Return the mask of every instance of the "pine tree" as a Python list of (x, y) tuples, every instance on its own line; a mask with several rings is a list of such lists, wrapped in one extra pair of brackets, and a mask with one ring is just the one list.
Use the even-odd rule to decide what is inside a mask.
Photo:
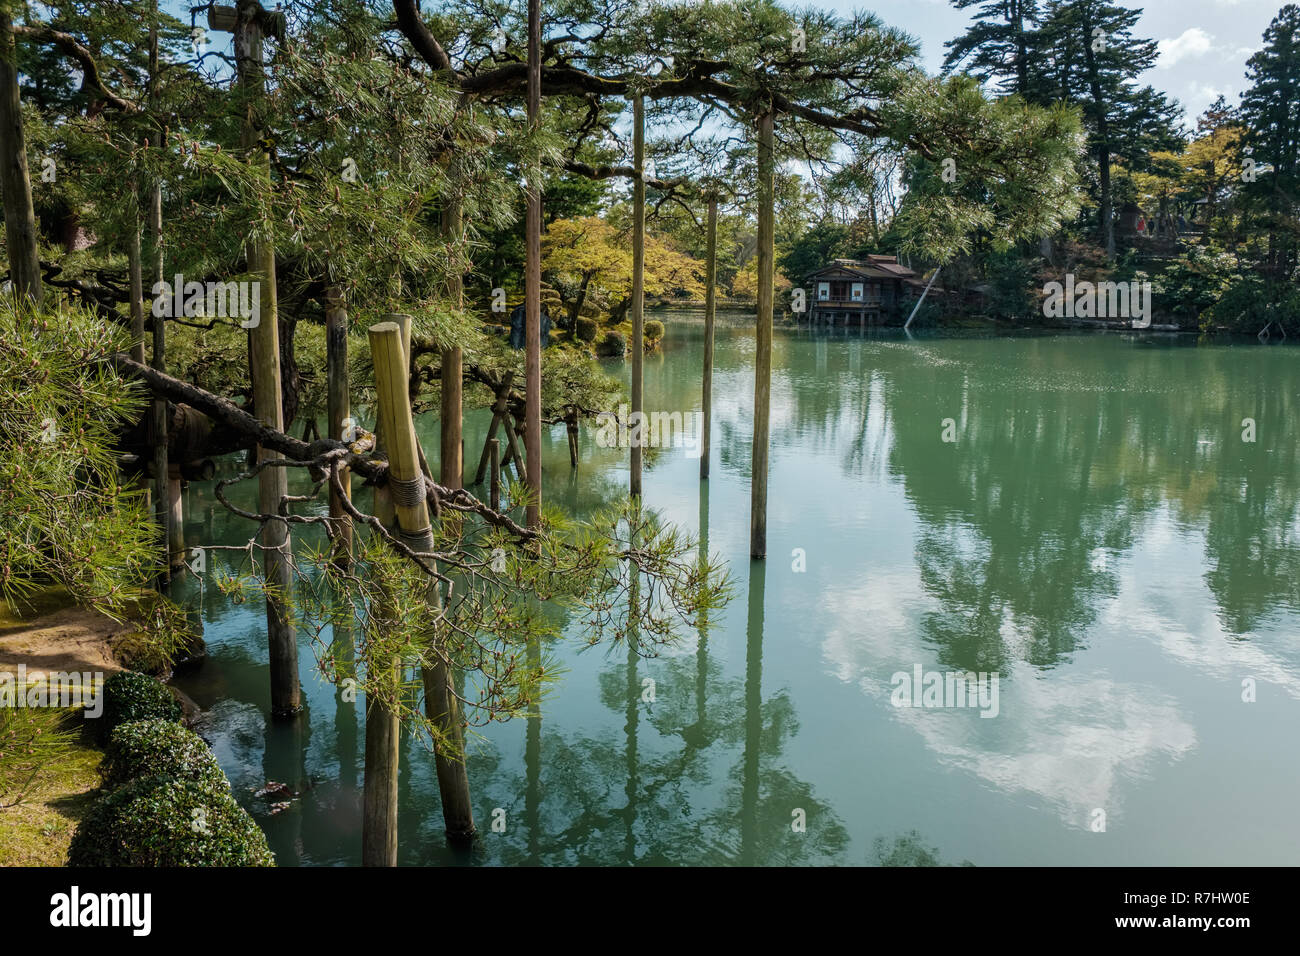
[(1175, 123), (1180, 108), (1150, 86), (1138, 87), (1134, 79), (1153, 65), (1158, 54), (1156, 41), (1135, 37), (1131, 30), (1143, 12), (1099, 0), (1050, 0), (1044, 8), (1040, 38), (1044, 85), (1037, 96), (1081, 105), (1089, 138), (1089, 152), (1096, 164), (1100, 235), (1108, 256), (1115, 256), (1112, 165), (1117, 156), (1137, 166), (1152, 150), (1174, 148), (1180, 143)]
[(978, 5), (978, 12), (972, 15), (974, 22), (962, 36), (945, 43), (947, 50), (943, 66), (947, 73), (964, 64), (964, 71), (984, 82), (994, 80), (1001, 93), (1027, 95), (1031, 90), (1031, 65), (1036, 26), (1040, 17), (1038, 0), (952, 0), (954, 7), (962, 11)]
[[(1289, 4), (1281, 9), (1264, 33), (1264, 47), (1248, 60), (1247, 76), (1253, 84), (1243, 95), (1240, 116), (1249, 129), (1246, 142), (1249, 169), (1243, 170), (1247, 198), (1264, 210), (1269, 237), (1266, 265), (1269, 274), (1280, 281), (1289, 278), (1296, 268), (1299, 231), (1296, 226), (1300, 181), (1300, 77), (1300, 6)], [(1254, 166), (1272, 167), (1270, 172), (1259, 175)]]

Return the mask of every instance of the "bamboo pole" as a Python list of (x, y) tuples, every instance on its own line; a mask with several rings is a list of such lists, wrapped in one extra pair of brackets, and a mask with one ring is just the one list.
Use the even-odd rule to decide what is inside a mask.
[[(292, 553), (287, 521), (269, 520), (261, 528), (265, 578), (268, 590), (266, 603), (271, 676), (271, 715), (288, 717), (301, 709), (295, 630), (288, 613), (287, 596), (292, 586)], [(252, 373), (255, 413), (263, 423), (278, 431), (284, 431), (280, 361), (275, 252), (273, 244), (263, 238), (247, 242), (248, 270), (260, 284), (260, 310), (249, 332), (250, 368)], [(240, 1), (234, 26), (234, 45), (239, 88), (245, 99), (245, 114), (240, 138), (246, 161), (269, 178), (269, 158), (262, 153), (260, 124), (256, 112), (264, 98), (262, 10), (258, 4)], [(287, 468), (265, 467), (259, 473), (259, 507), (262, 514), (277, 514), (288, 489)], [(259, 446), (256, 453), (259, 464), (276, 456), (269, 449)]]
[[(350, 416), (348, 337), (348, 315), (342, 287), (332, 286), (326, 291), (327, 397), (327, 433), (330, 438), (344, 440), (344, 420)], [(341, 497), (351, 498), (351, 481), (350, 470), (340, 467), (339, 482), (343, 492), (341, 496), (331, 485), (329, 511), (331, 517), (337, 522), (338, 536), (335, 541), (333, 560), (335, 565), (344, 571), (352, 566), (353, 528), (350, 517), (344, 509)]]
[[(399, 717), (383, 698), (398, 701), (401, 691), (403, 662), (395, 654), (375, 679), (384, 683), (383, 695), (366, 695), (365, 774), (363, 788), (363, 866), (395, 866), (397, 861), (397, 816), (399, 804), (398, 789), (401, 738)], [(408, 408), (406, 377), (409, 361), (407, 346), (411, 318), (408, 314), (385, 314), (384, 321), (398, 328), (404, 354), (398, 363), (401, 386), (399, 392)], [(384, 485), (375, 487), (373, 507), (375, 517), (389, 530), (394, 525), (395, 511), (389, 487)], [(387, 458), (388, 440), (381, 408), (376, 421), (376, 455)], [(393, 606), (393, 600), (389, 599), (380, 603), (381, 608)]]
[(703, 419), (701, 445), (700, 478), (708, 480), (710, 465), (711, 418), (716, 306), (717, 195), (710, 192), (708, 199), (706, 270), (705, 332), (702, 391), (702, 415)]
[(770, 108), (758, 116), (758, 135), (758, 275), (755, 362), (754, 427), (751, 462), (751, 558), (764, 558), (766, 553), (766, 523), (768, 472), (771, 362), (773, 318), (774, 244), (774, 180), (773, 157), (774, 118)]
[[(541, 462), (541, 394), (540, 247), (542, 209), (540, 168), (534, 162), (529, 166), (527, 178), (525, 306), (526, 323), (526, 411), (525, 444), (527, 459), (524, 480), (529, 489), (529, 500), (526, 509), (526, 523), (531, 529), (540, 526), (542, 497)], [(540, 0), (528, 0), (527, 116), (529, 129), (534, 132), (540, 127), (541, 78), (541, 45)]]
[[(433, 551), (434, 541), (427, 502), (422, 492), (424, 478), (420, 469), (417, 439), (406, 386), (406, 353), (398, 324), (385, 322), (370, 327), (369, 334), (379, 400), (379, 412), (388, 443), (388, 478), (401, 539), (417, 553)], [(471, 839), (475, 831), (464, 750), (464, 736), (458, 700), (452, 685), (452, 674), (442, 642), (433, 634), (431, 661), (422, 668), (427, 713), (441, 738), (435, 742), (435, 758), (447, 834), (453, 840)], [(430, 596), (436, 603), (440, 597), (436, 582), (430, 584)]]
[[(392, 530), (396, 516), (388, 485), (376, 486), (374, 494), (374, 514), (387, 529)], [(408, 314), (396, 313), (388, 313), (383, 316), (383, 321), (397, 325), (401, 334), (405, 358), (403, 368), (409, 370), (409, 346), (412, 317)], [(378, 415), (376, 423), (376, 446), (380, 457), (387, 457), (388, 441), (384, 429), (383, 417)], [(403, 394), (410, 396), (404, 383)]]
[(644, 263), (645, 239), (644, 127), (644, 97), (638, 93), (633, 99), (634, 184), (633, 188), (632, 281), (632, 369), (630, 421), (635, 423), (633, 439), (631, 443), (630, 493), (639, 498), (642, 493), (643, 449), (645, 434), (643, 405), (644, 353)]

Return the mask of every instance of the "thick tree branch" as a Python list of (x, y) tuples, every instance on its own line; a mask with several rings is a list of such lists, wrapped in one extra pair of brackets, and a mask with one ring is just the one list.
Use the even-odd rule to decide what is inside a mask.
[[(349, 445), (339, 440), (324, 438), (309, 443), (271, 428), (227, 399), (136, 362), (124, 353), (116, 353), (106, 358), (107, 363), (122, 374), (141, 380), (157, 394), (178, 403), (187, 404), (225, 426), (248, 435), (263, 447), (275, 451), (296, 462), (308, 462), (324, 476), (336, 461), (375, 485), (383, 485), (387, 481), (388, 462), (373, 460), (353, 451)], [(540, 532), (519, 525), (507, 515), (491, 508), (464, 489), (451, 489), (426, 478), (426, 495), (431, 509), (444, 508), (477, 515), (490, 525), (505, 531), (521, 541), (531, 541), (540, 537)]]
[[(630, 165), (603, 165), (595, 166), (572, 159), (564, 161), (563, 167), (566, 171), (592, 179), (607, 179), (619, 177), (630, 179), (635, 179), (635, 169)], [(644, 180), (647, 185), (659, 190), (667, 192), (686, 184), (684, 179), (666, 180), (648, 178)]]
[(450, 58), (424, 22), (418, 8), (418, 0), (395, 0), (394, 7), (399, 28), (411, 43), (416, 52), (430, 65), (436, 69), (458, 77), (452, 67)]
[(70, 34), (55, 30), (48, 26), (34, 26), (16, 25), (12, 28), (14, 34), (57, 46), (66, 54), (80, 64), (84, 78), (83, 85), (88, 85), (103, 96), (110, 106), (128, 113), (137, 113), (141, 111), (140, 106), (119, 96), (105, 85), (91, 51)]
[[(527, 84), (527, 65), (522, 62), (509, 62), (481, 74), (461, 75), (454, 70), (447, 55), (419, 14), (417, 0), (395, 0), (399, 28), (424, 61), (446, 75), (466, 95), (486, 96), (521, 91)], [(751, 95), (715, 77), (727, 66), (714, 60), (684, 64), (683, 76), (657, 83), (644, 92), (652, 101), (686, 98), (727, 103), (751, 114), (757, 112), (756, 104), (745, 99)], [(885, 135), (884, 123), (878, 113), (870, 107), (863, 107), (841, 115), (800, 104), (779, 93), (769, 92), (762, 95), (777, 112), (797, 117), (825, 129), (876, 137)], [(623, 97), (634, 90), (630, 79), (603, 77), (566, 64), (550, 65), (541, 66), (542, 96), (593, 95), (601, 97)], [(906, 143), (928, 158), (934, 158), (929, 144), (911, 135)]]

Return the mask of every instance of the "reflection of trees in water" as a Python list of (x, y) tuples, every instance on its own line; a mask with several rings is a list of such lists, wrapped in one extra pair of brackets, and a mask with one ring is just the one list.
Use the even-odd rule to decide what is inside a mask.
[[(1122, 397), (1053, 392), (1011, 395), (994, 416), (977, 407), (965, 370), (928, 364), (903, 381), (889, 380), (887, 392), (895, 426), (890, 468), (902, 477), (921, 524), (915, 546), (921, 583), (940, 605), (923, 618), (927, 638), (940, 648), (941, 659), (951, 667), (1004, 671), (1009, 661), (1022, 660), (1048, 668), (1076, 649), (1078, 640), (1095, 619), (1101, 600), (1119, 590), (1113, 554), (1131, 548), (1136, 523), (1156, 500), (1124, 482), (1114, 460), (1120, 444), (1103, 444), (1099, 436), (1122, 427), (1124, 413)], [(941, 442), (941, 421), (947, 417), (957, 421), (957, 442)]]
[[(628, 648), (625, 661), (599, 674), (600, 698), (605, 707), (624, 716), (623, 733), (566, 735), (539, 728), (538, 740), (527, 742), (524, 781), (498, 771), (486, 790), (524, 795), (523, 827), (509, 829), (494, 860), (505, 863), (628, 863), (678, 865), (831, 863), (843, 857), (849, 834), (829, 806), (815, 797), (812, 786), (780, 765), (786, 745), (799, 728), (791, 699), (783, 690), (763, 700), (761, 680), (763, 629), (763, 564), (751, 565), (745, 676), (728, 679), (708, 654), (707, 631), (701, 634), (695, 654), (655, 661), (656, 703), (641, 702), (644, 661)], [(790, 828), (796, 807), (807, 813), (807, 833), (796, 833)]]
[[(1227, 437), (1224, 445), (1213, 446), (1216, 484), (1207, 506), (1206, 548), (1209, 567), (1205, 581), (1218, 599), (1223, 626), (1237, 635), (1254, 629), (1281, 605), (1300, 609), (1300, 427), (1297, 423), (1300, 412), (1300, 357), (1293, 354), (1286, 385), (1272, 388), (1255, 382), (1252, 395), (1223, 410), (1218, 431)], [(1258, 431), (1255, 444), (1240, 441), (1242, 417), (1255, 417)], [(1252, 415), (1237, 411), (1244, 406)]]
[(1242, 501), (1228, 501), (1218, 508), (1208, 528), (1206, 546), (1212, 565), (1206, 576), (1206, 585), (1217, 595), (1223, 627), (1236, 634), (1242, 634), (1253, 630), (1282, 604), (1300, 609), (1300, 517), (1297, 513), (1295, 495), (1288, 489), (1276, 488), (1245, 491)]
[[(927, 845), (921, 834), (913, 829), (888, 841), (880, 836), (873, 842), (872, 863), (877, 866), (888, 867), (935, 867), (948, 865), (940, 858), (938, 849)], [(963, 860), (961, 866), (974, 866), (970, 861)]]
[[(887, 450), (889, 470), (900, 477), (919, 520), (915, 558), (923, 585), (941, 606), (924, 620), (926, 634), (949, 666), (989, 670), (1017, 659), (1048, 667), (1075, 650), (1105, 598), (1118, 593), (1118, 564), (1157, 509), (1168, 504), (1182, 522), (1202, 525), (1206, 532), (1206, 583), (1215, 596), (1225, 628), (1239, 634), (1252, 629), (1280, 604), (1300, 608), (1300, 434), (1300, 372), (1291, 351), (1286, 355), (1223, 349), (1071, 347), (1056, 341), (1005, 342), (972, 344), (979, 352), (865, 346), (865, 372), (847, 373), (852, 360), (831, 352), (819, 360), (818, 373), (795, 382), (792, 422), (800, 440), (822, 443), (844, 438), (842, 468), (850, 474), (874, 471)], [(867, 379), (878, 383), (883, 404), (876, 428), (868, 428), (873, 393)], [(1256, 418), (1260, 438), (1254, 445), (1240, 441), (1243, 417)], [(953, 445), (940, 441), (941, 421), (955, 418), (959, 438)]]

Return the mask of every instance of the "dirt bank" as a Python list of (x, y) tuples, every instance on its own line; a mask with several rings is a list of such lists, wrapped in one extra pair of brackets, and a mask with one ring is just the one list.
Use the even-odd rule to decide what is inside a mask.
[(0, 671), (15, 672), (19, 664), (25, 664), (28, 674), (35, 672), (101, 672), (106, 675), (122, 669), (114, 654), (114, 644), (134, 630), (129, 624), (120, 624), (97, 612), (76, 608), (65, 608), (25, 620), (17, 619), (10, 615), (0, 616)]

